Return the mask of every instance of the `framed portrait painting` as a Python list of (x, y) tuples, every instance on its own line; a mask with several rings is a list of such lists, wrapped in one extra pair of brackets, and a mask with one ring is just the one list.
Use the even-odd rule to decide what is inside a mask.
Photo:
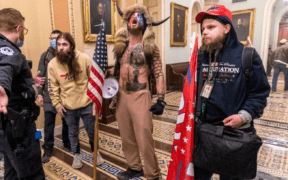
[(238, 39), (241, 43), (245, 44), (247, 43), (248, 35), (250, 39), (253, 44), (254, 25), (255, 11), (255, 9), (245, 9), (247, 10), (233, 11), (232, 14), (232, 23), (234, 27), (237, 34)]
[(100, 32), (100, 28), (102, 24), (105, 24), (105, 28), (106, 38), (107, 42), (114, 42), (115, 38), (115, 13), (116, 1), (114, 0), (83, 0), (83, 4), (84, 26), (84, 34), (85, 32), (84, 38), (85, 42), (95, 42), (97, 38), (98, 33)]
[(170, 31), (170, 46), (183, 46), (183, 47), (187, 45), (187, 36), (188, 18), (188, 7), (186, 7), (179, 5), (175, 3), (171, 3), (171, 12)]

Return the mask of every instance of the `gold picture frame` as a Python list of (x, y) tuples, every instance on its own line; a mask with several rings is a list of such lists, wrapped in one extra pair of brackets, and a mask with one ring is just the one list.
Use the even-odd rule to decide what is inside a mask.
[(243, 10), (235, 11), (232, 12), (232, 23), (236, 32), (237, 36), (239, 41), (245, 45), (247, 42), (248, 35), (250, 39), (252, 44), (253, 44), (254, 31), (255, 13), (255, 8), (251, 9), (247, 9)]
[[(106, 42), (114, 42), (115, 40), (115, 18), (116, 0), (110, 0), (110, 4), (106, 2), (109, 2), (109, 0), (104, 1), (102, 0), (82, 0), (83, 4), (84, 28), (84, 41), (87, 42), (95, 42), (97, 38), (99, 30), (99, 24), (101, 24), (101, 18), (98, 18), (102, 15), (99, 15), (99, 11), (100, 7), (103, 11), (104, 4), (105, 4), (105, 14), (104, 18), (105, 24)], [(95, 7), (96, 10), (92, 10), (91, 7)], [(102, 8), (101, 6), (100, 4), (102, 4)]]
[(170, 46), (172, 46), (185, 47), (187, 44), (187, 37), (188, 19), (188, 7), (187, 7), (171, 2), (170, 8), (171, 6), (171, 11), (170, 30)]

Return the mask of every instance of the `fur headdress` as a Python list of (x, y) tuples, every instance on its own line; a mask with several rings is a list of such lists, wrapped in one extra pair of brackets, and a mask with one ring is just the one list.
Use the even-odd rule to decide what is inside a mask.
[(118, 6), (117, 7), (119, 13), (122, 17), (123, 21), (123, 23), (121, 27), (116, 33), (114, 49), (113, 50), (116, 57), (121, 57), (125, 50), (127, 45), (128, 35), (128, 26), (129, 18), (130, 18), (132, 14), (137, 12), (143, 14), (147, 26), (144, 32), (143, 37), (143, 41), (144, 54), (147, 56), (152, 56), (155, 44), (155, 34), (152, 29), (152, 26), (156, 26), (161, 24), (166, 21), (169, 17), (162, 21), (158, 22), (154, 22), (152, 21), (152, 17), (146, 6), (140, 4), (136, 4), (131, 6), (129, 6), (122, 14), (122, 12)]

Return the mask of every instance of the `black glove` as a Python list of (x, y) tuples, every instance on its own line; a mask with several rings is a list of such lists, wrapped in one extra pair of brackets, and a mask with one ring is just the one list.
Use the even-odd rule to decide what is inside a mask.
[(156, 103), (152, 106), (151, 107), (149, 111), (151, 111), (153, 114), (158, 115), (162, 115), (165, 107), (166, 106), (166, 102), (162, 100), (158, 99), (157, 102), (158, 103)]

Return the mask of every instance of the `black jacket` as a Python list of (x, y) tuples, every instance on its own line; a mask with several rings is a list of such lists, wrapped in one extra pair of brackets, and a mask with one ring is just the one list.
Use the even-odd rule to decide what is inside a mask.
[[(267, 104), (267, 97), (269, 96), (270, 88), (262, 62), (262, 61), (256, 50), (253, 59), (253, 70), (251, 77), (247, 79), (243, 72), (242, 63), (242, 58), (241, 58), (244, 45), (238, 41), (237, 36), (232, 24), (231, 30), (226, 36), (224, 46), (217, 57), (217, 66), (213, 72), (215, 79), (215, 84), (210, 97), (207, 101), (206, 106), (206, 112), (204, 121), (215, 124), (223, 124), (222, 121), (226, 118), (234, 114), (238, 114), (239, 110), (245, 110), (253, 117), (251, 119), (258, 118), (262, 115), (263, 111)], [(200, 81), (199, 77), (202, 77), (201, 84), (207, 79), (209, 70), (209, 52), (200, 52), (198, 56), (198, 66), (197, 70), (198, 74), (198, 86)], [(214, 61), (213, 53), (212, 55), (212, 61)]]
[(54, 48), (50, 46), (47, 50), (46, 52), (43, 52), (40, 58), (39, 64), (38, 67), (38, 71), (40, 71), (40, 73), (39, 77), (46, 77), (43, 86), (38, 88), (38, 94), (43, 96), (44, 107), (44, 111), (51, 111), (55, 113), (56, 113), (56, 109), (52, 105), (48, 90), (48, 75), (47, 70), (48, 64), (55, 56), (55, 50)]
[(35, 107), (35, 91), (32, 85), (34, 84), (34, 80), (29, 66), (24, 55), (22, 54), (20, 49), (16, 45), (10, 41), (4, 36), (0, 33), (0, 84), (5, 90), (8, 96), (9, 100), (8, 107), (10, 107), (17, 111), (21, 111), (22, 107)]
[(38, 71), (40, 71), (39, 77), (46, 77), (45, 80), (45, 82), (42, 87), (38, 88), (38, 94), (43, 96), (44, 98), (44, 102), (46, 102), (50, 103), (51, 101), (50, 97), (49, 96), (48, 89), (48, 85), (47, 70), (48, 64), (55, 56), (55, 49), (54, 49), (50, 46), (47, 50), (47, 51), (42, 53), (39, 63), (38, 67)]

